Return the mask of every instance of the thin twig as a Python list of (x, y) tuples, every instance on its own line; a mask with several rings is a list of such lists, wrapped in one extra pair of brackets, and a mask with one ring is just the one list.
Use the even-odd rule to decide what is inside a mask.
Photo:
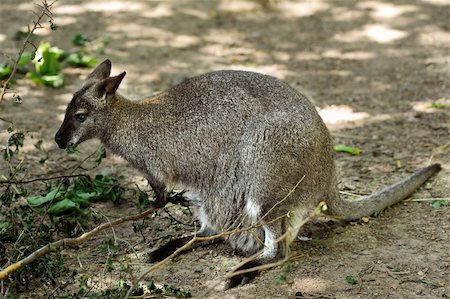
[(187, 226), (194, 227), (194, 224), (185, 223), (177, 219), (172, 215), (169, 212), (167, 208), (165, 208), (163, 209), (165, 213), (169, 216), (169, 218), (179, 224), (181, 224)]
[(258, 221), (257, 223), (259, 223), (263, 221), (265, 217), (271, 213), (276, 207), (285, 201), (292, 195), (303, 180), (305, 177), (305, 175), (302, 176), (302, 177), (296, 184), (288, 193), (286, 196), (279, 201), (274, 204)]
[(354, 193), (343, 191), (339, 191), (340, 194), (349, 195), (347, 196), (361, 197), (369, 194), (360, 194)]
[(30, 39), (35, 30), (42, 28), (40, 22), (44, 16), (48, 16), (47, 13), (52, 6), (56, 1), (56, 0), (50, 3), (47, 2), (47, 0), (42, 0), (42, 6), (38, 6), (43, 10), (37, 15), (37, 20), (33, 22), (33, 27), (28, 26), (28, 33), (19, 52), (12, 69), (11, 73), (7, 79), (2, 82), (2, 88), (0, 92), (0, 105), (9, 87), (10, 82), (17, 72), (18, 64), (28, 44), (31, 44)]
[(412, 199), (403, 200), (406, 202), (421, 202), (436, 201), (445, 200), (450, 201), (450, 198), (420, 198), (414, 199), (416, 198), (410, 198)]
[(0, 117), (0, 121), (1, 120), (5, 122), (7, 122), (11, 124), (14, 124), (13, 121), (10, 120), (2, 117)]
[(64, 175), (52, 177), (42, 178), (35, 178), (28, 180), (20, 181), (8, 180), (4, 181), (0, 181), (0, 184), (26, 184), (38, 181), (46, 181), (60, 179), (67, 178), (84, 177), (89, 178), (89, 176), (84, 174), (77, 174), (73, 175)]

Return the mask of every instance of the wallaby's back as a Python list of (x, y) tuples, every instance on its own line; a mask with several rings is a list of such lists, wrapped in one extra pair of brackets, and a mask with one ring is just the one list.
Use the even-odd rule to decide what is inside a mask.
[[(148, 118), (149, 125), (157, 126), (154, 131), (153, 143), (157, 143), (160, 150), (167, 151), (163, 156), (174, 156), (172, 168), (177, 169), (172, 178), (168, 173), (165, 181), (172, 182), (175, 187), (189, 186), (197, 192), (217, 193), (221, 190), (228, 192), (226, 185), (234, 185), (232, 192), (241, 198), (251, 198), (247, 191), (263, 194), (267, 193), (262, 204), (270, 206), (283, 198), (304, 175), (304, 199), (308, 201), (307, 206), (315, 205), (319, 199), (333, 199), (337, 194), (334, 173), (332, 143), (328, 130), (314, 107), (307, 98), (282, 81), (272, 77), (252, 72), (234, 71), (218, 71), (189, 79), (148, 101), (155, 101), (143, 113), (154, 116)], [(237, 200), (234, 204), (236, 211), (246, 205), (245, 201)], [(285, 208), (297, 205), (296, 200), (285, 203)], [(223, 200), (229, 201), (229, 195), (223, 194)], [(214, 198), (218, 194), (207, 194)], [(158, 124), (154, 124), (154, 119), (158, 119)], [(305, 195), (311, 195), (308, 200)]]

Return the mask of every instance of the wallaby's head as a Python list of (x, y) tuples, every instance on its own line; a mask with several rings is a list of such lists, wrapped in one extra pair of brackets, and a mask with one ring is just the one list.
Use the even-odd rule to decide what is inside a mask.
[(111, 61), (107, 59), (99, 65), (89, 74), (81, 88), (75, 92), (71, 101), (66, 109), (65, 117), (63, 122), (55, 137), (55, 140), (59, 147), (63, 149), (70, 145), (77, 144), (92, 138), (96, 137), (104, 131), (105, 126), (107, 126), (107, 116), (109, 113), (109, 106), (116, 98), (116, 91), (120, 84), (126, 73), (124, 72), (115, 77), (110, 77), (111, 65)]

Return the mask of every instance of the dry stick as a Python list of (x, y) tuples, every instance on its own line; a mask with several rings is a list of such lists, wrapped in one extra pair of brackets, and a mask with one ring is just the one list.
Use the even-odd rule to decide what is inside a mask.
[(0, 104), (2, 102), (8, 88), (10, 82), (14, 76), (17, 71), (18, 64), (27, 46), (30, 42), (31, 36), (36, 29), (42, 28), (42, 25), (40, 23), (43, 17), (46, 16), (52, 20), (50, 9), (51, 7), (57, 0), (54, 1), (49, 4), (46, 0), (42, 0), (42, 6), (38, 6), (43, 10), (37, 15), (37, 20), (33, 22), (34, 26), (30, 29), (28, 25), (28, 33), (22, 46), (20, 50), (17, 58), (13, 66), (13, 69), (9, 77), (3, 82), (3, 86), (0, 93)]
[(403, 201), (406, 202), (421, 202), (426, 201), (424, 202), (431, 201), (446, 201), (444, 200), (450, 201), (450, 197), (448, 198), (419, 198), (415, 199), (413, 198), (405, 200)]
[(82, 235), (76, 238), (65, 238), (49, 244), (35, 251), (25, 258), (11, 265), (0, 271), (0, 280), (6, 279), (11, 273), (32, 262), (51, 251), (65, 245), (71, 246), (78, 245), (90, 239), (96, 235), (100, 232), (104, 230), (121, 224), (126, 222), (133, 221), (141, 219), (154, 212), (160, 209), (158, 208), (150, 208), (141, 213), (121, 218), (116, 220), (112, 222), (105, 223)]

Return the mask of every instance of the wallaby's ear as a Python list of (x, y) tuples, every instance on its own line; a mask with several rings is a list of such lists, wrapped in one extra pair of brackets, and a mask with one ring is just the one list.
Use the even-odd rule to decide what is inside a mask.
[(100, 102), (101, 105), (105, 105), (106, 103), (107, 96), (115, 93), (117, 90), (122, 80), (125, 76), (127, 72), (125, 72), (113, 77), (109, 77), (105, 79), (102, 80), (97, 86), (97, 90)]
[(102, 80), (108, 78), (110, 74), (111, 68), (111, 61), (108, 59), (106, 59), (100, 64), (87, 76), (86, 80), (95, 79)]
[(126, 74), (126, 72), (122, 72), (122, 73), (118, 75), (113, 77), (109, 77), (104, 80), (104, 87), (105, 93), (106, 95), (113, 94), (116, 92), (121, 82), (125, 76)]

